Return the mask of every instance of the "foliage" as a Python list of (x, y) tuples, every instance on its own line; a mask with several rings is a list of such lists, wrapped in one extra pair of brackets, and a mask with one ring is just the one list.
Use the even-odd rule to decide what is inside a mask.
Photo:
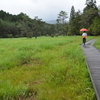
[(84, 8), (84, 12), (92, 8), (97, 9), (98, 9), (96, 5), (96, 0), (86, 0), (86, 7)]
[(76, 12), (75, 11), (74, 6), (72, 6), (70, 14), (69, 27), (69, 31), (70, 35), (79, 35), (79, 31), (81, 24), (80, 23), (81, 19), (81, 15), (80, 11)]
[(32, 38), (33, 37), (33, 33), (32, 32), (28, 32), (27, 34), (27, 38)]
[(58, 15), (58, 19), (63, 25), (65, 23), (65, 19), (68, 18), (67, 14), (68, 13), (64, 11), (60, 11), (60, 13)]
[(27, 37), (27, 35), (30, 31), (31, 32), (33, 33), (34, 31), (34, 35), (35, 37), (40, 36), (43, 34), (44, 34), (45, 24), (45, 22), (44, 22), (40, 19), (37, 17), (36, 17), (33, 19), (29, 18), (26, 14), (22, 13), (21, 13), (17, 15), (12, 15), (1, 10), (0, 13), (0, 31), (1, 29), (0, 33), (0, 37), (5, 38), (7, 38), (7, 35), (9, 38), (9, 33), (11, 36), (11, 33), (13, 37)]
[(91, 34), (95, 36), (98, 35), (100, 35), (100, 18), (96, 17), (95, 18), (93, 21), (93, 23), (89, 28), (89, 34)]
[(82, 14), (82, 22), (81, 20), (82, 24), (82, 27), (89, 28), (93, 22), (93, 19), (94, 21), (95, 17), (98, 17), (98, 10), (93, 8), (91, 8), (87, 10)]
[[(57, 21), (57, 26), (58, 32), (59, 32), (63, 35), (64, 35), (67, 33), (65, 32), (66, 22), (67, 17), (68, 19), (67, 12), (64, 11), (60, 11), (60, 14), (59, 12), (58, 17), (56, 21)], [(61, 32), (62, 30), (62, 34)]]
[(75, 11), (74, 6), (72, 6), (70, 14), (70, 21), (75, 19)]
[(99, 22), (97, 22), (97, 18), (98, 20), (100, 17), (99, 11), (96, 5), (96, 0), (86, 0), (86, 6), (83, 10), (83, 13), (79, 12), (81, 11), (75, 12), (74, 7), (75, 6), (72, 6), (70, 14), (69, 26), (68, 33), (70, 35), (72, 35), (77, 34), (75, 35), (79, 34), (79, 30), (82, 28), (87, 28), (89, 30), (88, 35), (100, 35), (99, 30)]
[(37, 36), (41, 36), (42, 33), (40, 32), (43, 32), (42, 29), (44, 25), (43, 26), (44, 22), (40, 21), (43, 19), (39, 19), (38, 16), (36, 16), (33, 21), (34, 22), (32, 30), (33, 28), (34, 32), (34, 37), (37, 38)]
[(10, 36), (8, 35), (12, 35), (12, 37), (16, 37), (14, 36), (19, 35), (19, 30), (14, 23), (13, 23), (6, 21), (0, 20), (0, 37), (5, 38), (6, 36), (6, 38)]

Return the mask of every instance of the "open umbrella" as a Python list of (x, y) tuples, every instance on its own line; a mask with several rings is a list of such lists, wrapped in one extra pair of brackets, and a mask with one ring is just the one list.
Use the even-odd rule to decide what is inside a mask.
[(89, 31), (85, 28), (81, 28), (83, 29), (80, 29), (80, 31)]

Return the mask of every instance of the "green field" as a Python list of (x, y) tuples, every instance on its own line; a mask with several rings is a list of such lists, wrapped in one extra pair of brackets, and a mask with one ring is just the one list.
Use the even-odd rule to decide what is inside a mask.
[[(60, 36), (58, 37), (53, 37), (55, 38), (49, 37), (38, 37), (37, 39), (31, 38), (33, 39), (22, 38), (2, 39), (0, 39), (0, 100), (96, 100), (94, 91), (85, 62), (85, 58), (83, 54), (82, 50), (80, 46), (82, 44), (82, 40), (81, 36), (68, 36), (62, 37), (64, 36)], [(93, 39), (99, 37), (88, 37), (88, 40)], [(99, 44), (97, 40), (95, 44), (98, 47)]]

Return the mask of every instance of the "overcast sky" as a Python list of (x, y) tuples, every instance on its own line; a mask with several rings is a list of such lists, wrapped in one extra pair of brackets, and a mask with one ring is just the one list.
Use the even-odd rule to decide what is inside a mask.
[[(68, 17), (70, 15), (71, 7), (74, 6), (76, 12), (77, 10), (78, 12), (78, 9), (82, 11), (85, 6), (86, 6), (85, 4), (86, 0), (0, 0), (0, 10), (6, 11), (7, 12), (11, 14), (16, 14), (16, 15), (22, 12), (26, 14), (31, 18), (34, 19), (35, 16), (38, 16), (38, 18), (43, 20), (44, 21), (56, 20), (60, 11), (66, 11), (68, 13)], [(99, 2), (99, 0), (96, 0), (97, 2), (97, 7), (100, 3)]]

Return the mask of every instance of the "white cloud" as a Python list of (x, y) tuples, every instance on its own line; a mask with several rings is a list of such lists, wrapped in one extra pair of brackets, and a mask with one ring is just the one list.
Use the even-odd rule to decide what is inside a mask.
[[(78, 12), (78, 8), (79, 10), (83, 10), (83, 9), (85, 6), (85, 0), (72, 0), (74, 1), (68, 0), (52, 0), (54, 1), (50, 0), (0, 0), (0, 10), (3, 10), (12, 14), (18, 14), (22, 12), (27, 14), (29, 17), (34, 18), (36, 16), (37, 16), (45, 21), (48, 20), (54, 20), (56, 19), (58, 15), (61, 10), (65, 11), (68, 13), (68, 17), (69, 16), (72, 5), (74, 6), (76, 12), (77, 10)], [(98, 4), (99, 2), (99, 0), (95, 0), (97, 1)]]

